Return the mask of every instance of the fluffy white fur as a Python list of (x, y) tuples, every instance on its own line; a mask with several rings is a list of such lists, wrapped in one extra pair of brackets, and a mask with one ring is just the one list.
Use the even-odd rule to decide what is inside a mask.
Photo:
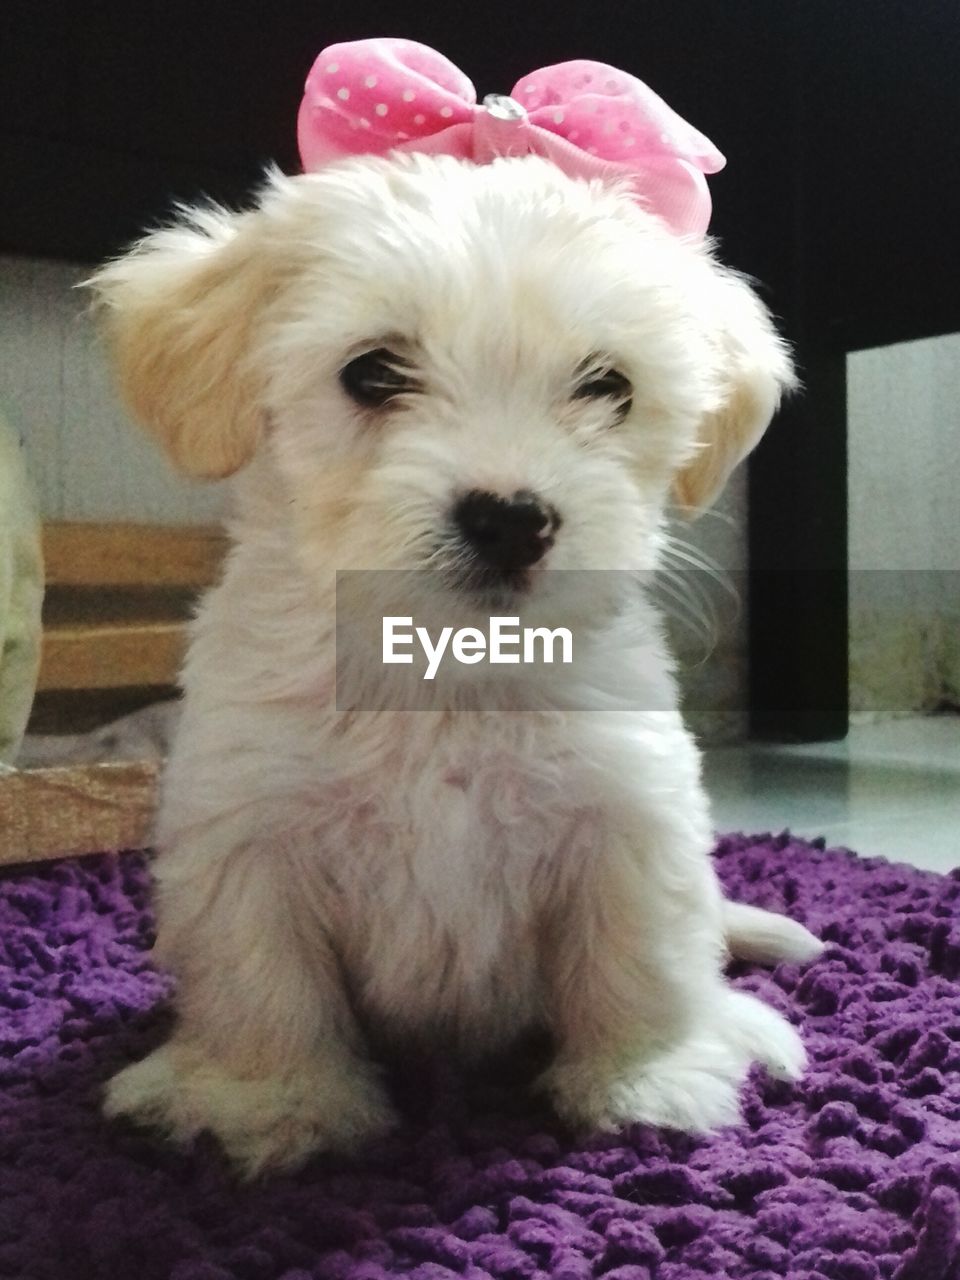
[[(724, 982), (725, 956), (811, 958), (820, 945), (799, 925), (723, 901), (709, 858), (711, 828), (695, 746), (679, 718), (670, 663), (648, 605), (622, 599), (626, 575), (586, 574), (575, 592), (554, 569), (653, 569), (669, 500), (693, 511), (707, 504), (765, 428), (792, 373), (787, 355), (753, 293), (703, 246), (678, 240), (622, 191), (572, 180), (533, 157), (474, 167), (445, 157), (352, 161), (312, 176), (271, 179), (256, 209), (240, 214), (196, 211), (102, 271), (95, 280), (128, 401), (187, 473), (214, 477), (236, 472), (232, 549), (222, 582), (202, 603), (183, 674), (186, 703), (165, 778), (156, 867), (160, 958), (179, 975), (178, 1024), (169, 1043), (110, 1082), (106, 1110), (157, 1124), (179, 1139), (210, 1128), (247, 1173), (296, 1164), (318, 1149), (351, 1149), (391, 1124), (392, 1110), (367, 1049), (367, 1036), (451, 1040), (470, 1055), (498, 1046), (532, 1023), (549, 1026), (557, 1051), (541, 1082), (564, 1118), (588, 1128), (640, 1120), (697, 1131), (736, 1119), (739, 1086), (752, 1060), (793, 1079), (805, 1061), (798, 1035), (778, 1013)], [(361, 707), (377, 705), (376, 667), (343, 642), (355, 617), (394, 611), (463, 626), (477, 611), (443, 575), (464, 557), (443, 538), (457, 493), (536, 491), (563, 516), (555, 544), (508, 612), (586, 628), (574, 671), (505, 667), (469, 686), (454, 673), (432, 688), (429, 710), (336, 709), (335, 622)], [(423, 388), (376, 412), (357, 409), (337, 380), (352, 355), (387, 344), (415, 366)], [(612, 422), (609, 405), (571, 395), (578, 366), (599, 351), (630, 377), (635, 395), (625, 422)], [(425, 572), (357, 575), (335, 609), (335, 573), (349, 568)]]

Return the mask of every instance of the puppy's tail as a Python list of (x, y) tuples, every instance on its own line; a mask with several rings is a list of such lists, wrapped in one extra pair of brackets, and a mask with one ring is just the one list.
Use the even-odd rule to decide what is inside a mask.
[(747, 904), (724, 901), (724, 930), (728, 949), (735, 958), (763, 964), (773, 964), (781, 962), (804, 963), (817, 957), (823, 951), (823, 944), (802, 925), (788, 918)]

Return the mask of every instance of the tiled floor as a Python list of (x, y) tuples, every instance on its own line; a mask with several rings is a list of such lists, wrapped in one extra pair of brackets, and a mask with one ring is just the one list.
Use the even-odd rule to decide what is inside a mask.
[(715, 825), (720, 831), (777, 832), (787, 828), (801, 836), (824, 835), (830, 845), (843, 845), (865, 856), (879, 855), (942, 872), (960, 866), (960, 716), (941, 716), (854, 727), (845, 742), (788, 747), (756, 744), (712, 749), (706, 753), (705, 776), (713, 800)]

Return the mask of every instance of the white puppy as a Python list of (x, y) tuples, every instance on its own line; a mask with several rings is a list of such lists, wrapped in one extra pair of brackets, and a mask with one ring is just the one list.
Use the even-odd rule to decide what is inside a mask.
[[(556, 1055), (541, 1080), (563, 1118), (587, 1128), (642, 1121), (699, 1131), (736, 1119), (739, 1087), (752, 1060), (793, 1079), (805, 1061), (798, 1035), (779, 1014), (724, 982), (725, 956), (811, 958), (820, 946), (800, 925), (723, 901), (708, 854), (713, 839), (695, 746), (679, 718), (668, 653), (630, 572), (656, 566), (667, 502), (702, 508), (764, 430), (792, 373), (786, 352), (749, 287), (616, 188), (572, 179), (537, 157), (479, 165), (413, 155), (343, 162), (316, 175), (272, 178), (256, 209), (236, 215), (205, 209), (154, 235), (96, 277), (126, 397), (186, 473), (236, 477), (233, 546), (222, 582), (202, 603), (184, 671), (185, 709), (166, 774), (158, 836), (159, 955), (179, 977), (178, 1022), (170, 1042), (110, 1082), (106, 1110), (156, 1124), (178, 1139), (209, 1128), (246, 1172), (296, 1164), (318, 1149), (353, 1149), (393, 1121), (367, 1038), (445, 1040), (477, 1055), (536, 1023), (551, 1030)], [(449, 668), (429, 686), (408, 669), (381, 667), (364, 639), (364, 621), (392, 613), (462, 627), (491, 612), (569, 625), (579, 645), (573, 666)]]

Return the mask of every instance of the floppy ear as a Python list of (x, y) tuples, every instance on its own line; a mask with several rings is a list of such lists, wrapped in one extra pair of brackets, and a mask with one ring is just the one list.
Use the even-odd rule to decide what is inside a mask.
[(250, 339), (267, 286), (268, 270), (259, 248), (258, 213), (230, 214), (217, 208), (188, 213), (181, 225), (149, 234), (130, 253), (102, 269), (89, 282), (100, 304), (124, 399), (134, 414), (161, 443), (178, 467), (189, 474), (207, 478), (225, 477), (243, 466), (254, 452), (262, 430), (258, 383), (249, 360)]
[(709, 335), (716, 359), (715, 377), (718, 403), (702, 420), (695, 454), (674, 479), (674, 496), (684, 513), (692, 518), (708, 507), (721, 491), (731, 472), (759, 441), (775, 413), (783, 393), (797, 385), (787, 347), (774, 329), (769, 313), (745, 281), (734, 273), (713, 267), (713, 285), (708, 304)]

